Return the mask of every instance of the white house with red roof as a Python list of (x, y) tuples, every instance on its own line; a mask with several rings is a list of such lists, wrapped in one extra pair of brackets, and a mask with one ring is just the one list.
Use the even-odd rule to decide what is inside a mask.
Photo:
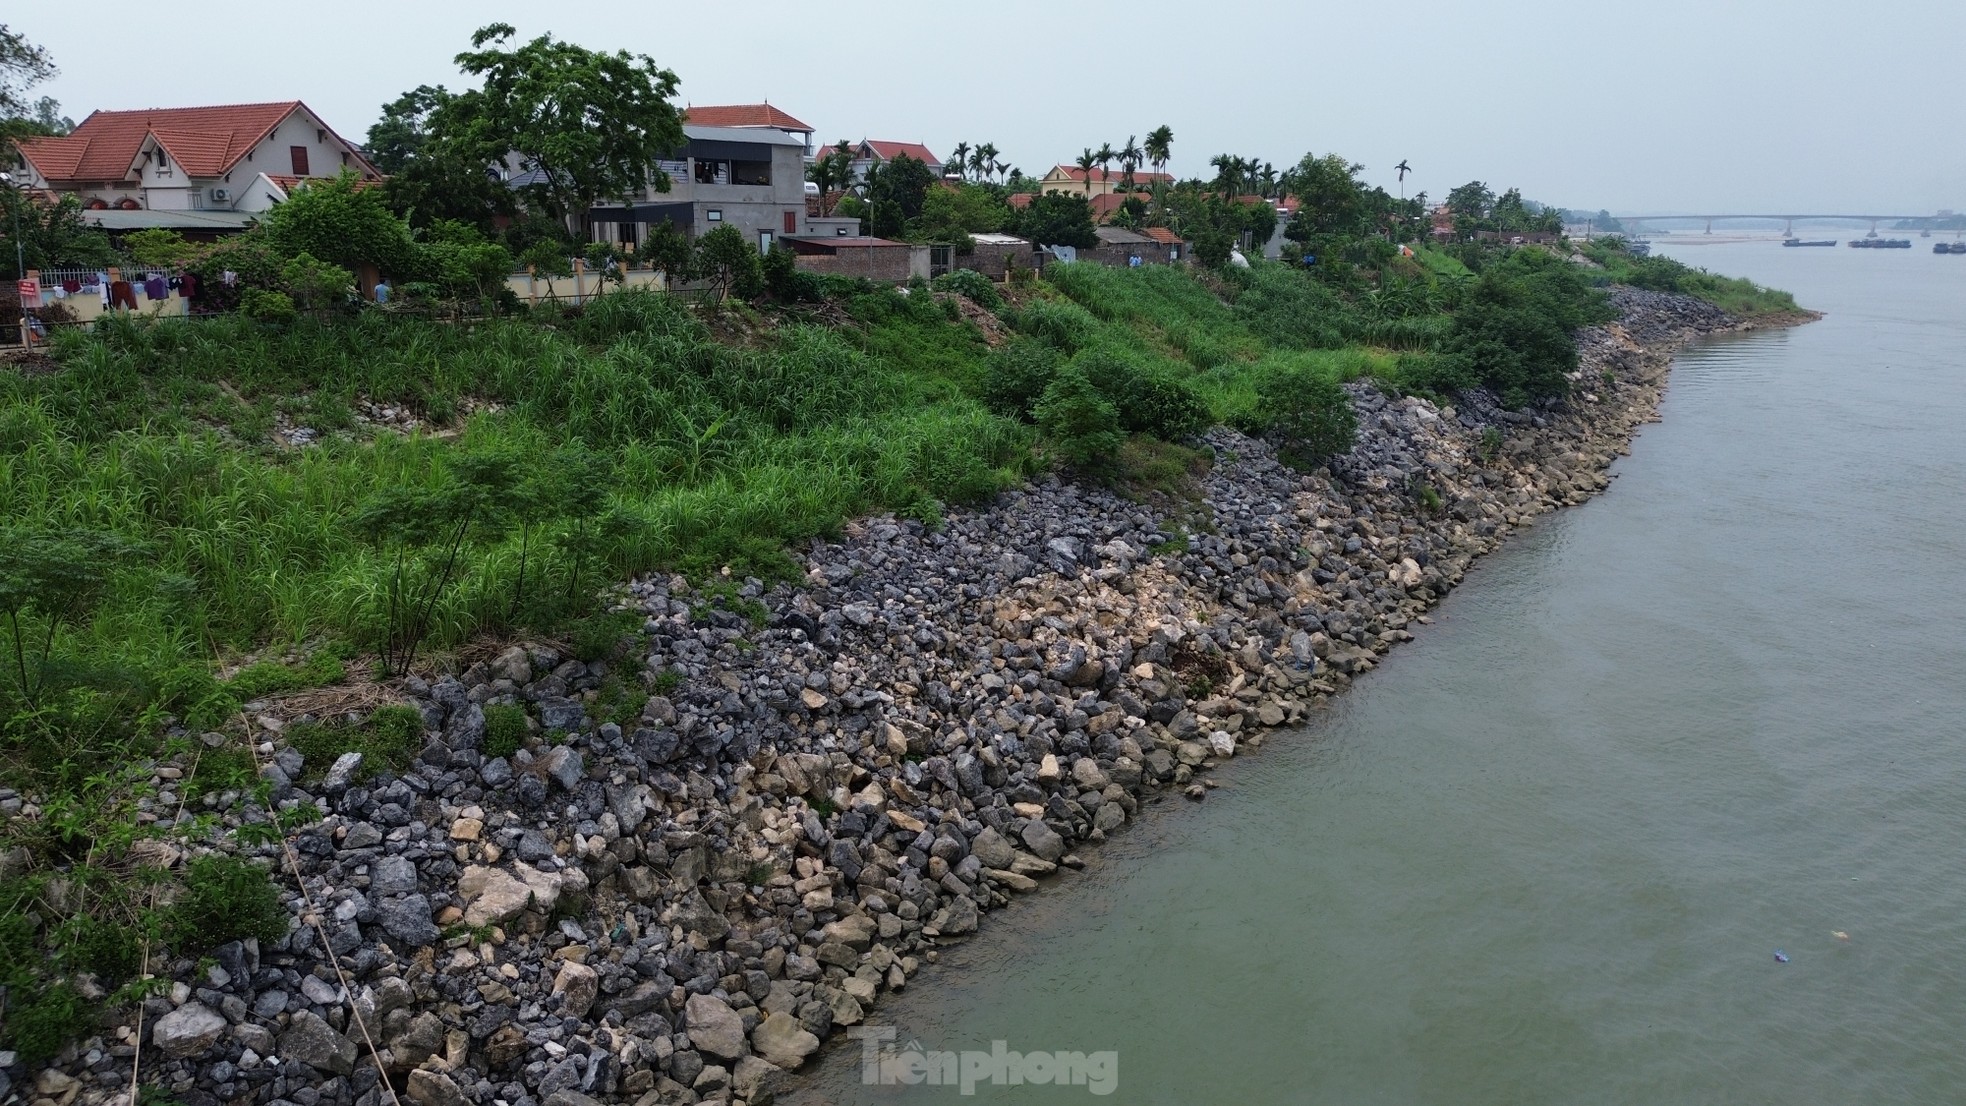
[(943, 177), (945, 168), (943, 161), (922, 143), (917, 143), (864, 139), (852, 147), (853, 159), (852, 163), (853, 179), (857, 182), (865, 179), (867, 170), (876, 165), (885, 164), (902, 155), (924, 162), (935, 177)]
[(237, 224), (283, 200), (302, 180), (332, 178), (347, 169), (364, 181), (379, 182), (382, 176), (355, 145), (345, 140), (300, 100), (270, 103), (94, 112), (66, 136), (26, 138), (17, 143), (27, 187), (78, 196), (92, 219), (113, 229), (177, 225), (171, 217), (133, 215), (139, 212), (186, 213), (186, 225), (215, 228)]

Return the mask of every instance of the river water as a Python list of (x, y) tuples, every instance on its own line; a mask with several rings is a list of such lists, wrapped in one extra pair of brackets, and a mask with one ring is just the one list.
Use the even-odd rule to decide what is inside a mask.
[[(1966, 1099), (1966, 514), (1966, 257), (1932, 256), (1918, 239), (1914, 251), (1786, 250), (1772, 243), (1662, 246), (1687, 262), (1789, 289), (1829, 317), (1808, 327), (1711, 340), (1678, 358), (1660, 424), (1645, 429), (1606, 496), (1546, 519), (1479, 566), (1418, 634), (1314, 724), (1232, 764), (1200, 808), (1173, 800), (1091, 856), (1092, 866), (1001, 913), (874, 1016), (927, 1049), (1116, 1053), (1117, 1094), (1098, 1100), (1084, 1087), (980, 1085), (971, 1101), (1178, 1103), (1958, 1103)], [(857, 1042), (830, 1047), (803, 1103), (963, 1102), (955, 1087), (862, 1086)]]

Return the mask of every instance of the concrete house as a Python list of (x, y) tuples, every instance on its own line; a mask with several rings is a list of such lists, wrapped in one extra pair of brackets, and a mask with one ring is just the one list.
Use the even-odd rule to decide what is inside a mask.
[[(666, 222), (693, 238), (722, 226), (734, 226), (763, 251), (782, 238), (820, 233), (836, 236), (830, 221), (814, 220), (808, 213), (805, 185), (806, 139), (777, 126), (720, 127), (685, 123), (685, 146), (656, 165), (668, 175), (671, 190), (662, 193), (649, 186), (630, 205), (614, 201), (595, 205), (588, 213), (593, 240), (635, 245), (645, 240), (652, 226)], [(697, 118), (704, 109), (690, 108), (691, 118)]]
[(347, 169), (365, 181), (380, 182), (381, 175), (355, 145), (345, 140), (300, 100), (271, 103), (94, 112), (66, 136), (22, 139), (18, 144), (27, 187), (80, 197), (88, 220), (113, 231), (165, 227), (194, 231), (236, 230), (289, 195), (303, 180), (335, 177)]

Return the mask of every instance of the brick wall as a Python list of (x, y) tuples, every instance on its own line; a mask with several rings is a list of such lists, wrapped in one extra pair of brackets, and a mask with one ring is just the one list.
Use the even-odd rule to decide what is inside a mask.
[(911, 252), (908, 248), (884, 247), (862, 248), (842, 247), (836, 255), (798, 255), (794, 260), (799, 269), (821, 275), (834, 275), (906, 284), (911, 274)]
[(957, 254), (954, 259), (954, 267), (962, 269), (972, 269), (996, 281), (1005, 278), (1007, 266), (1013, 263), (1019, 270), (1030, 271), (1034, 266), (1034, 256), (1030, 247), (979, 243), (973, 252), (967, 255)]

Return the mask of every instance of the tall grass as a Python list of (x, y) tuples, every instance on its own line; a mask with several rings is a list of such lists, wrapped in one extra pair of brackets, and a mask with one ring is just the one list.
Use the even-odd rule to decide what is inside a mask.
[[(0, 513), (16, 526), (105, 530), (147, 542), (155, 555), (148, 571), (130, 574), (64, 648), (158, 672), (232, 652), (329, 636), (367, 642), (379, 636), (387, 556), (358, 539), (346, 523), (364, 501), (383, 489), (441, 486), (453, 457), (495, 450), (542, 462), (558, 443), (579, 438), (605, 459), (607, 512), (618, 524), (590, 535), (598, 563), (613, 577), (656, 568), (763, 570), (783, 564), (779, 549), (833, 531), (854, 514), (984, 498), (1026, 469), (1029, 433), (971, 400), (956, 381), (984, 349), (966, 327), (873, 327), (874, 343), (838, 331), (794, 324), (745, 347), (720, 342), (683, 308), (657, 295), (613, 295), (551, 328), (520, 319), (454, 327), (380, 317), (272, 328), (239, 318), (130, 324), (63, 334), (55, 374), (0, 376)], [(473, 543), (466, 563), (433, 611), (433, 640), (447, 643), (511, 621), (520, 537), (504, 532)], [(405, 407), (427, 421), (415, 434), (357, 428), (352, 412), (361, 400)], [(306, 448), (287, 448), (268, 436), (277, 411), (318, 430), (353, 428)]]

